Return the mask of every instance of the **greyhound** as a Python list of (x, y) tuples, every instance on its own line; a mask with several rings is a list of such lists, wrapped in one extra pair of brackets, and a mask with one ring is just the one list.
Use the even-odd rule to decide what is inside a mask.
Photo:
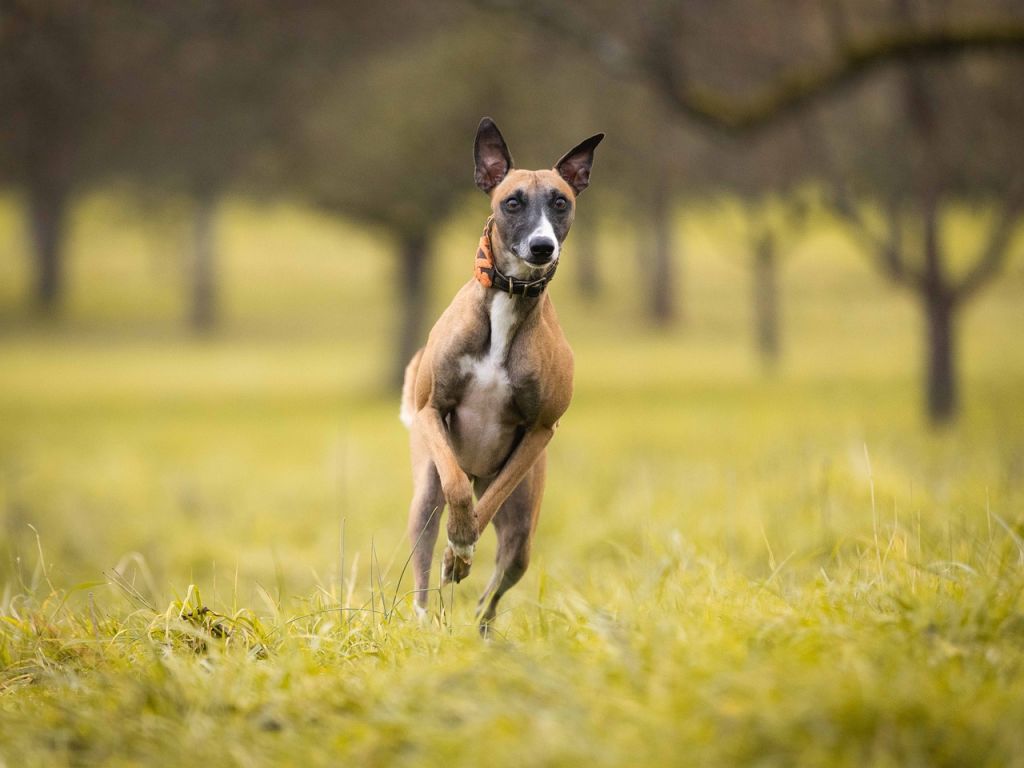
[(501, 598), (526, 572), (545, 484), (546, 447), (572, 397), (574, 359), (546, 290), (558, 264), (563, 243), (574, 218), (576, 197), (589, 185), (594, 150), (605, 134), (593, 135), (569, 151), (549, 170), (515, 170), (509, 150), (495, 123), (485, 116), (478, 126), (474, 149), (476, 185), (491, 197), (491, 212), (477, 251), (474, 277), (464, 285), (430, 331), (427, 344), (414, 355), (405, 372), (400, 417), (409, 429), (414, 490), (408, 521), (415, 589), (414, 606), (421, 617), (426, 615), (429, 579), (441, 510), (448, 504), (447, 543), (443, 556), (440, 584), (462, 581), (470, 571), (477, 539), (492, 520), (498, 537), (496, 569), (478, 604), (480, 632), (486, 636)]

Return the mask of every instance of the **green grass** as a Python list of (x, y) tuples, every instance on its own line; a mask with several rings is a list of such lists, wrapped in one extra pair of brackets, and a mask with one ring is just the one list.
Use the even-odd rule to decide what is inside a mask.
[[(961, 331), (965, 412), (956, 427), (935, 434), (922, 427), (917, 314), (909, 299), (881, 284), (824, 220), (797, 242), (783, 267), (784, 359), (776, 375), (764, 378), (749, 348), (748, 277), (734, 211), (703, 209), (679, 221), (686, 249), (687, 324), (657, 333), (639, 320), (633, 243), (622, 222), (602, 221), (602, 272), (625, 286), (592, 306), (574, 296), (571, 251), (552, 291), (577, 357), (577, 394), (551, 448), (549, 482), (531, 570), (503, 602), (493, 641), (478, 640), (471, 610), (490, 570), (494, 537), (486, 535), (469, 581), (433, 596), (434, 622), (422, 627), (411, 618), (404, 523), (411, 486), (395, 396), (380, 387), (390, 359), (392, 267), (383, 244), (348, 227), (286, 207), (227, 206), (220, 222), (226, 286), (224, 327), (215, 337), (196, 341), (180, 329), (178, 223), (141, 221), (113, 195), (86, 201), (77, 214), (71, 248), (71, 293), (63, 321), (51, 325), (25, 318), (24, 243), (11, 200), (0, 210), (0, 765), (608, 765), (1024, 765), (1024, 353), (1024, 279), (1019, 252), (1006, 277), (967, 312)], [(435, 312), (466, 275), (482, 213), (476, 207), (450, 226), (436, 271)], [(976, 221), (955, 217), (957, 242), (977, 243)]]

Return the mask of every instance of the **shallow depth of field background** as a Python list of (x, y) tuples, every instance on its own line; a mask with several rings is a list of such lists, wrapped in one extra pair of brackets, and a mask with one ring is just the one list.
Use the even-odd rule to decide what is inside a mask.
[[(256, 160), (219, 165), (184, 141), (177, 169), (141, 139), (110, 174), (81, 171), (62, 226), (63, 281), (57, 302), (38, 301), (24, 166), (7, 158), (0, 224), (0, 766), (180, 764), (182, 757), (225, 764), (492, 765), (798, 764), (903, 765), (1020, 764), (1024, 756), (1024, 406), (1024, 237), (1011, 226), (997, 268), (955, 318), (956, 409), (938, 417), (927, 412), (925, 294), (879, 270), (863, 227), (884, 238), (886, 205), (900, 197), (909, 263), (922, 248), (915, 172), (844, 163), (876, 136), (840, 119), (852, 102), (899, 114), (899, 67), (819, 108), (814, 125), (836, 127), (834, 157), (818, 166), (793, 124), (721, 145), (661, 108), (639, 80), (618, 81), (580, 49), (556, 54), (590, 80), (570, 117), (551, 107), (552, 74), (534, 70), (490, 103), (489, 71), (468, 72), (455, 48), (480, 44), (426, 25), (390, 49), (368, 16), (365, 46), (338, 61), (337, 95), (309, 99), (313, 130), (237, 139)], [(549, 450), (549, 480), (530, 572), (503, 600), (493, 639), (478, 639), (472, 609), (490, 573), (494, 534), (485, 532), (469, 580), (433, 594), (431, 622), (412, 618), (404, 517), (412, 489), (392, 370), (407, 321), (410, 258), (423, 264), (428, 326), (467, 277), (487, 202), (472, 186), (471, 143), (477, 119), (492, 112), (521, 165), (541, 168), (592, 131), (609, 130), (550, 293), (576, 356), (576, 394)], [(929, 141), (949, 184), (941, 189), (938, 223), (950, 283), (969, 273), (1020, 186), (1018, 168)], [(776, 249), (777, 357), (758, 347), (754, 254), (768, 232)], [(459, 193), (424, 192), (433, 149), (416, 131), (430, 127), (452, 143)], [(196, 322), (196, 242), (214, 252), (215, 312)], [(528, 64), (547, 38), (526, 22), (508, 45)], [(324, 134), (367, 115), (367, 123), (337, 132), (374, 145), (327, 154)], [(509, 21), (485, 2), (457, 32)], [(997, 4), (967, 3), (952, 24), (1005, 11)], [(853, 13), (852, 34), (884, 27), (883, 3), (863, 19)], [(925, 2), (916, 21), (925, 30), (944, 16)], [(671, 284), (668, 313), (659, 310), (658, 272)], [(860, 217), (835, 201), (847, 180)], [(621, 29), (627, 42), (645, 30), (635, 18)], [(941, 62), (929, 63), (932, 88), (941, 88)], [(315, 150), (324, 170), (295, 160)], [(345, 98), (378, 110), (352, 115)], [(718, 86), (743, 85), (742, 66)], [(745, 22), (726, 13), (715, 30)], [(653, 253), (668, 243), (667, 267)]]

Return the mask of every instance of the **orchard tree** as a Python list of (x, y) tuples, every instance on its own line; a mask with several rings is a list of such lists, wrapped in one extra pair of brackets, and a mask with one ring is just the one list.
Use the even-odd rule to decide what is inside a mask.
[[(864, 88), (850, 101), (819, 112), (825, 116), (804, 135), (820, 152), (833, 206), (883, 277), (908, 291), (921, 308), (925, 354), (923, 366), (926, 414), (936, 426), (952, 421), (959, 410), (958, 328), (962, 310), (1003, 270), (1024, 210), (1024, 163), (1016, 146), (1024, 129), (1024, 96), (1017, 84), (1024, 71), (1022, 59), (1004, 55), (947, 63), (911, 61), (872, 88)], [(936, 24), (950, 26), (955, 7), (948, 4), (894, 0), (886, 5), (892, 23), (909, 27)], [(943, 220), (956, 209), (974, 210), (985, 237), (975, 254), (960, 253), (944, 233)], [(834, 13), (832, 31), (840, 46), (851, 33), (849, 13)], [(873, 218), (868, 208), (881, 212)]]
[(475, 66), (485, 52), (479, 30), (461, 29), (423, 39), (397, 50), (368, 55), (357, 70), (342, 73), (306, 117), (303, 127), (285, 153), (293, 192), (326, 211), (362, 222), (384, 233), (394, 243), (395, 267), (391, 281), (400, 319), (389, 380), (399, 384), (406, 364), (418, 347), (424, 343), (430, 269), (433, 263), (434, 238), (456, 207), (473, 191), (472, 140), (482, 109), (495, 110), (500, 124), (500, 105)]
[[(826, 149), (825, 157), (859, 158), (854, 167), (836, 170), (839, 162), (826, 162), (837, 206), (887, 276), (914, 291), (924, 309), (927, 356), (925, 377), (929, 419), (935, 424), (952, 420), (958, 408), (955, 344), (956, 319), (963, 306), (997, 275), (1005, 262), (1022, 208), (1019, 142), (1020, 61), (1024, 48), (1024, 6), (1013, 0), (990, 0), (982, 7), (966, 0), (865, 0), (861, 2), (795, 0), (784, 18), (764, 3), (742, 0), (713, 4), (653, 0), (620, 8), (596, 3), (570, 6), (546, 0), (523, 0), (515, 11), (562, 40), (569, 40), (613, 73), (645, 84), (684, 122), (740, 138), (789, 118), (812, 122), (810, 108), (841, 111), (842, 99), (860, 105), (824, 125), (810, 146), (833, 143), (834, 134), (850, 138), (843, 150)], [(952, 202), (985, 199), (996, 211), (984, 245), (966, 270), (955, 275), (940, 235), (940, 219)], [(886, 233), (871, 230), (855, 199), (870, 199), (884, 208), (888, 222)], [(881, 142), (862, 136), (863, 117), (888, 125), (888, 138)], [(864, 93), (891, 86), (865, 110)], [(478, 0), (483, 5), (498, 10), (509, 7), (501, 0)], [(880, 171), (873, 175), (860, 172), (873, 163)], [(880, 193), (884, 177), (896, 182)], [(770, 33), (782, 24), (785, 35)], [(905, 237), (912, 226), (916, 238)], [(917, 250), (916, 262), (907, 252)]]
[(133, 181), (140, 198), (158, 204), (167, 197), (184, 196), (192, 202), (191, 244), (187, 262), (189, 322), (194, 330), (207, 333), (217, 325), (219, 314), (216, 226), (219, 203), (228, 192), (256, 192), (251, 180), (264, 155), (293, 132), (314, 95), (360, 47), (358, 43), (369, 22), (367, 13), (341, 13), (333, 3), (306, 2), (286, 7), (268, 0), (184, 0), (173, 4), (153, 0), (141, 3), (119, 3), (121, 43), (111, 54), (119, 65), (113, 68), (107, 132), (122, 139), (109, 160), (119, 177)]
[[(993, 61), (943, 68), (914, 67), (896, 74), (887, 85), (903, 108), (899, 113), (870, 104), (870, 94), (843, 109), (837, 109), (819, 123), (819, 141), (828, 147), (832, 205), (882, 276), (909, 292), (920, 307), (924, 334), (924, 382), (927, 415), (934, 425), (951, 421), (959, 411), (958, 330), (963, 311), (1000, 273), (1008, 260), (1024, 210), (1024, 164), (1015, 143), (1024, 130), (1024, 97), (1016, 86), (1024, 75), (1022, 63)], [(966, 252), (947, 236), (943, 221), (956, 210), (971, 211), (984, 235), (974, 254)]]
[(328, 0), (315, 0), (284, 6), (271, 0), (183, 0), (169, 4), (160, 0), (119, 0), (95, 6), (63, 0), (0, 0), (0, 183), (23, 193), (34, 243), (34, 302), (46, 313), (56, 310), (63, 286), (62, 253), (70, 207), (80, 192), (114, 178), (132, 183), (139, 199), (159, 206), (167, 197), (184, 195), (195, 203), (189, 264), (190, 321), (197, 330), (209, 330), (217, 321), (216, 214), (219, 201), (227, 191), (251, 191), (252, 173), (272, 146), (282, 143), (300, 123), (313, 95), (371, 46), (400, 45), (420, 29), (410, 3), (340, 8)]
[(0, 184), (23, 193), (32, 245), (33, 303), (42, 314), (55, 314), (64, 290), (64, 251), (70, 207), (75, 196), (104, 173), (103, 159), (109, 144), (97, 121), (106, 96), (101, 57), (106, 42), (106, 10), (68, 1), (20, 2), (16, 0), (0, 0), (0, 141)]

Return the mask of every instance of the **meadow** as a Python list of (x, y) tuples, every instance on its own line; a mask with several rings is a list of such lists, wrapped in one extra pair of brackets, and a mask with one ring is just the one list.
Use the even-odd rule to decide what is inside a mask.
[[(493, 559), (493, 534), (485, 534), (470, 579), (432, 595), (432, 622), (420, 625), (411, 610), (405, 520), (411, 484), (396, 394), (384, 386), (393, 345), (395, 277), (386, 242), (348, 225), (284, 205), (227, 204), (218, 222), (224, 311), (221, 330), (199, 339), (184, 330), (180, 221), (139, 212), (115, 192), (89, 198), (77, 209), (71, 239), (68, 305), (57, 323), (26, 315), (26, 244), (14, 199), (0, 199), (0, 766), (122, 765), (599, 766), (686, 765), (1024, 765), (1024, 259), (1020, 243), (1004, 277), (967, 310), (960, 327), (964, 410), (956, 426), (928, 430), (921, 405), (921, 320), (910, 298), (882, 282), (832, 223), (821, 217), (789, 243), (781, 274), (783, 357), (774, 373), (763, 372), (753, 351), (747, 246), (735, 207), (712, 204), (682, 213), (684, 320), (671, 329), (653, 329), (642, 321), (638, 258), (626, 222), (581, 215), (577, 226), (599, 227), (605, 297), (588, 303), (575, 292), (571, 238), (552, 295), (577, 358), (576, 395), (549, 451), (549, 480), (531, 570), (504, 601), (490, 641), (479, 639), (472, 613)], [(478, 200), (447, 227), (433, 281), (434, 314), (467, 277), (484, 206)], [(971, 212), (949, 222), (965, 251), (979, 242)]]

